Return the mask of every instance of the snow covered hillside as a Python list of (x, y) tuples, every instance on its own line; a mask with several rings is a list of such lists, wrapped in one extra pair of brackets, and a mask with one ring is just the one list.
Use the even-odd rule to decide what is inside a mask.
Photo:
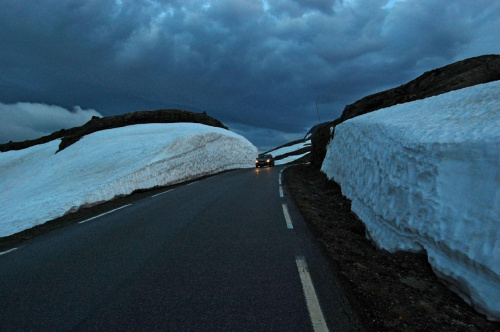
[(48, 143), (21, 150), (0, 153), (0, 237), (8, 236), (61, 216), (82, 207), (109, 200), (116, 196), (129, 194), (138, 189), (143, 189), (172, 184), (231, 169), (253, 167), (258, 149), (243, 137), (224, 129), (193, 123), (173, 123), (171, 124), (145, 124), (100, 131), (88, 135), (69, 147), (56, 154), (60, 140), (55, 140)]
[(493, 320), (500, 320), (500, 80), (463, 89), (426, 99), (398, 105), (351, 119), (336, 127), (334, 139), (330, 144), (321, 170), (340, 184), (344, 195), (352, 200), (352, 209), (366, 225), (368, 236), (380, 247), (390, 251), (404, 250), (419, 251), (425, 250), (436, 274), (466, 301)]
[[(301, 158), (310, 153), (311, 141), (310, 139), (305, 141), (299, 142), (295, 144), (274, 149), (267, 152), (266, 153), (272, 154), (275, 159), (276, 159), (275, 164), (278, 165), (283, 165), (292, 162)], [(300, 150), (305, 150), (303, 149), (308, 148), (306, 152), (300, 154)]]

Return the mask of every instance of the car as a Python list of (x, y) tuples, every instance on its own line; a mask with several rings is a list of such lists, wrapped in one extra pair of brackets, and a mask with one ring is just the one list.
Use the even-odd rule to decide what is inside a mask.
[(255, 163), (256, 168), (260, 167), (267, 166), (273, 167), (275, 165), (275, 161), (272, 155), (270, 154), (261, 154), (256, 158)]

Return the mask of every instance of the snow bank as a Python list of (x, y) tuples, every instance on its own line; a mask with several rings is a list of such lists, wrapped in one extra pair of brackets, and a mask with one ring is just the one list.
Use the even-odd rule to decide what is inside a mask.
[(308, 152), (303, 154), (297, 155), (295, 155), (289, 156), (285, 158), (278, 160), (275, 161), (275, 164), (278, 165), (283, 165), (289, 163), (290, 163), (301, 158), (310, 153), (311, 152)]
[(494, 320), (500, 320), (500, 80), (405, 104), (398, 105), (349, 120), (336, 127), (334, 140), (329, 144), (322, 171), (339, 183), (345, 196), (352, 200), (352, 209), (366, 225), (367, 235), (380, 247), (390, 251), (404, 250), (417, 251), (425, 250), (436, 274), (456, 292), (476, 309)]
[[(303, 148), (311, 146), (311, 139), (303, 142), (298, 143), (288, 146), (275, 149), (266, 153), (272, 154), (274, 158), (279, 158), (280, 156), (296, 152)], [(276, 165), (283, 165), (292, 162), (305, 156), (311, 152), (306, 152), (306, 153), (290, 155), (290, 156), (274, 161)]]
[(311, 146), (311, 140), (307, 140), (307, 141), (302, 142), (289, 146), (284, 147), (269, 151), (268, 153), (273, 155), (275, 157), (283, 155), (294, 152), (306, 147)]
[(56, 154), (60, 140), (18, 151), (11, 151), (0, 154), (0, 237), (8, 236), (61, 216), (82, 207), (109, 200), (116, 196), (130, 194), (135, 190), (173, 184), (222, 171), (236, 168), (253, 167), (258, 149), (243, 137), (224, 129), (192, 123), (178, 123), (176, 124), (152, 124), (136, 125), (97, 132), (84, 137), (76, 143)]

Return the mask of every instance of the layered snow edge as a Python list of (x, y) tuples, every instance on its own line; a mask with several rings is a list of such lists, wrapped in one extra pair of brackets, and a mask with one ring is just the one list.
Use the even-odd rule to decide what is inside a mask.
[(349, 120), (337, 126), (334, 139), (329, 143), (322, 170), (327, 176), (340, 184), (343, 194), (352, 201), (352, 210), (365, 224), (368, 237), (379, 247), (392, 252), (399, 250), (425, 251), (436, 274), (454, 291), (477, 310), (492, 320), (500, 321), (500, 90), (500, 80), (405, 104), (398, 105)]
[(138, 190), (174, 184), (232, 169), (253, 167), (257, 152), (257, 148), (243, 137), (227, 130), (200, 124), (184, 123), (174, 124), (149, 124), (135, 125), (97, 132), (86, 136), (68, 148), (56, 154), (60, 140), (55, 141), (18, 151), (11, 151), (0, 154), (0, 186), (2, 190), (0, 194), (0, 237), (8, 236), (77, 210), (82, 207), (94, 205)]

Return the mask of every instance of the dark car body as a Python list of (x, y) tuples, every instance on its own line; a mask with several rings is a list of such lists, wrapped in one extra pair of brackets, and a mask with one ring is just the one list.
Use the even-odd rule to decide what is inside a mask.
[(256, 159), (255, 164), (256, 167), (270, 166), (270, 167), (274, 166), (275, 162), (273, 156), (269, 154), (261, 154), (263, 155), (259, 155)]

